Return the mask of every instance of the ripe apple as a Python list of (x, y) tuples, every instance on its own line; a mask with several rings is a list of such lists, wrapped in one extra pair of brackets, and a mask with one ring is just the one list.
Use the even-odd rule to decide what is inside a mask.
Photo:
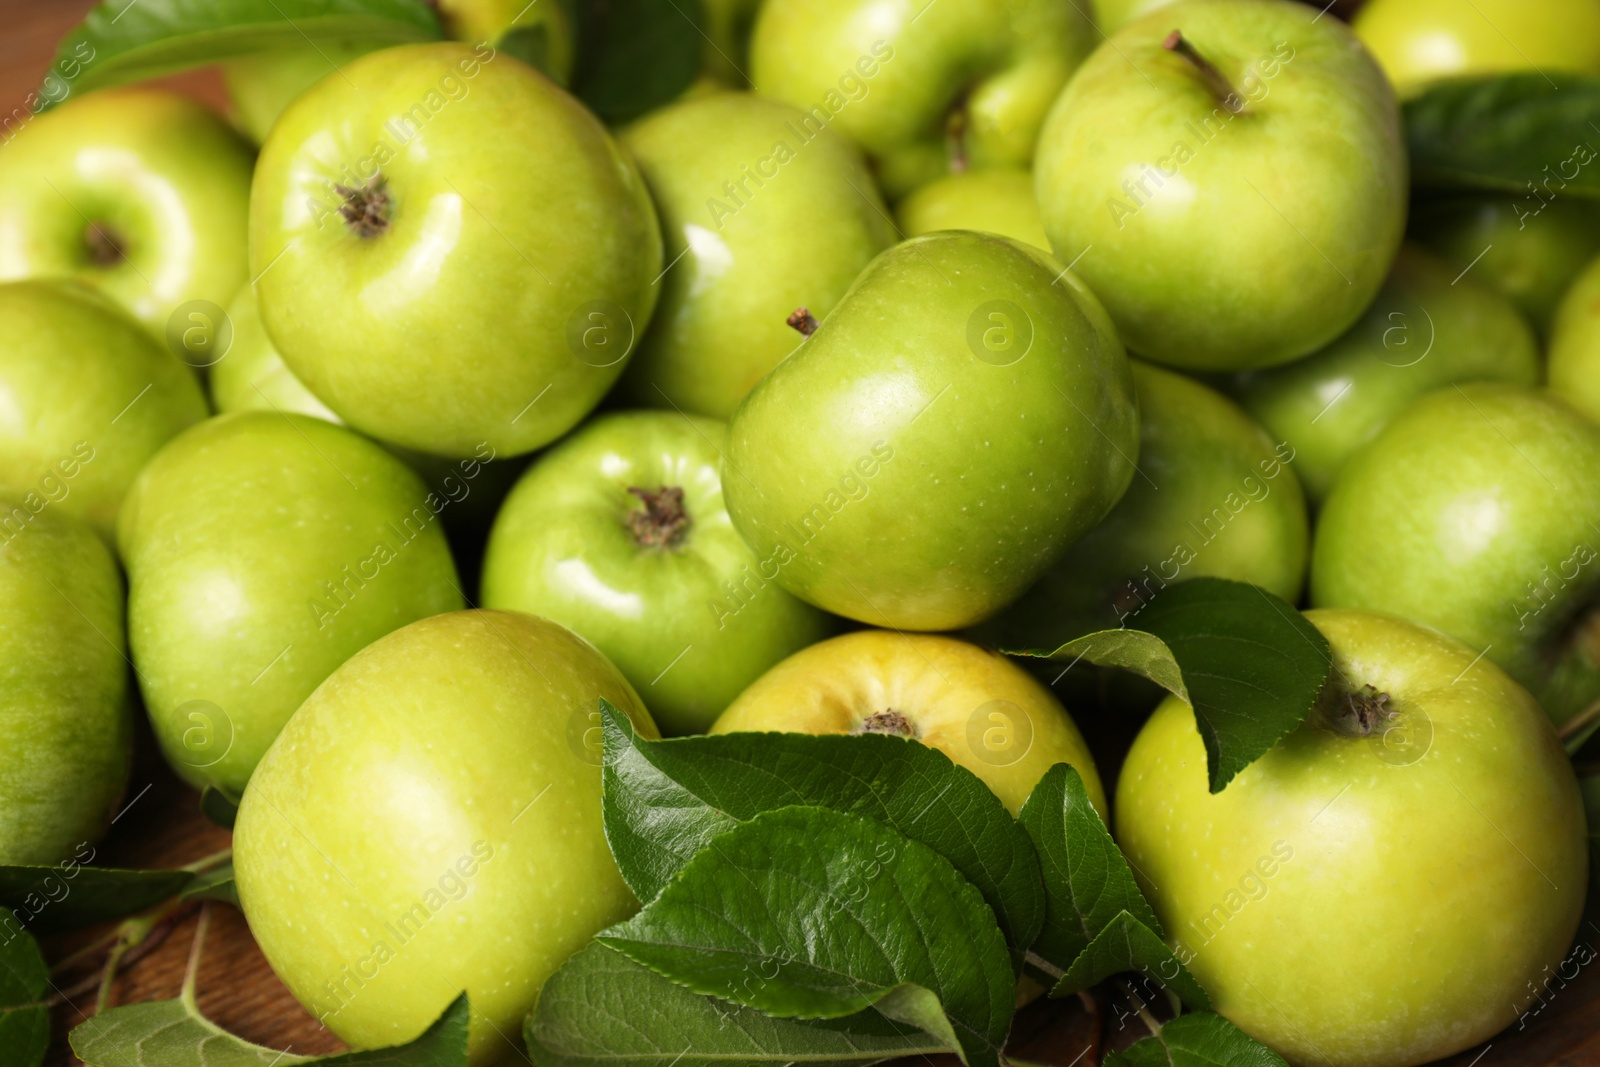
[(913, 191), (896, 207), (896, 216), (901, 230), (908, 238), (942, 230), (962, 229), (996, 233), (1048, 251), (1049, 247), (1035, 194), (1032, 175), (1028, 171), (1012, 168), (995, 168), (948, 175)]
[(1170, 697), (1146, 724), (1123, 767), (1117, 791), (1117, 837), (1180, 958), (1202, 983), (1223, 1015), (1294, 1063), (1349, 1067), (1410, 1067), (1469, 1048), (1514, 1022), (1546, 968), (1559, 965), (1580, 919), (1586, 886), (1584, 813), (1572, 769), (1548, 721), (1525, 690), (1472, 649), (1409, 621), (1358, 611), (1313, 611), (1308, 616), (1330, 641), (1337, 679), (1307, 721), (1215, 794), (1208, 792), (1205, 751), (1189, 707)]
[(982, 779), (1015, 815), (1041, 777), (1056, 763), (1067, 762), (1078, 771), (1098, 812), (1106, 812), (1104, 792), (1091, 756), (1072, 718), (1046, 687), (1002, 655), (951, 637), (866, 630), (839, 636), (802, 650), (772, 668), (739, 696), (712, 726), (711, 733), (775, 731), (820, 734), (886, 733), (912, 738), (941, 752)]
[(248, 136), (258, 145), (264, 142), (273, 124), (285, 108), (306, 89), (351, 61), (379, 47), (376, 43), (356, 40), (322, 40), (313, 44), (309, 40), (293, 46), (241, 56), (221, 63), (220, 69), (239, 124)]
[(1558, 400), (1534, 390), (1501, 382), (1448, 386), (1414, 403), (1346, 463), (1320, 515), (1313, 544), (1312, 601), (1317, 606), (1358, 608), (1393, 613), (1441, 629), (1507, 670), (1538, 697), (1554, 720), (1561, 723), (1600, 695), (1600, 640), (1591, 606), (1600, 578), (1600, 428)]
[(1040, 137), (1036, 176), (1040, 206), (1053, 249), (1105, 303), (1130, 351), (1155, 361), (1190, 370), (1242, 370), (1287, 362), (1327, 344), (1352, 324), (1377, 293), (1401, 240), (1407, 199), (1407, 168), (1397, 106), (1382, 73), (1338, 20), (1288, 0), (1194, 0), (1152, 13), (1120, 30), (1085, 62), (1054, 106)]
[(436, 616), (412, 624), (362, 649), (314, 691), (267, 753), (244, 796), (235, 829), (234, 860), (239, 897), (253, 934), (276, 973), (303, 1004), (345, 1042), (359, 1048), (398, 1044), (416, 1037), (464, 989), (470, 997), (469, 1055), (474, 1065), (513, 1059), (513, 1041), (547, 977), (598, 930), (627, 917), (638, 907), (612, 861), (602, 827), (600, 761), (591, 750), (602, 697), (629, 716), (642, 736), (657, 736), (648, 714), (622, 675), (593, 647), (553, 622), (514, 612), (469, 611)]
[(766, 0), (758, 14), (750, 43), (751, 77), (760, 90), (803, 109), (812, 128), (832, 123), (864, 147), (891, 199), (966, 165), (1028, 167), (1045, 113), (1092, 44), (1094, 30), (1083, 5), (1045, 0), (1019, 0), (1005, 5), (986, 0), (946, 0), (918, 6), (885, 0)]
[(437, 516), (445, 505), (403, 463), (373, 443), (320, 418), (252, 412), (215, 417), (177, 437), (143, 468), (118, 519), (118, 544), (129, 575), (129, 628), (133, 659), (156, 735), (175, 770), (188, 781), (240, 790), (284, 722), (323, 679), (361, 647), (411, 621), (463, 606), (455, 572)]
[(1600, 422), (1600, 259), (1596, 259), (1572, 286), (1561, 303), (1554, 321), (1550, 344), (1548, 369), (1550, 390), (1596, 422)]
[(1600, 3), (1595, 0), (1369, 0), (1354, 19), (1354, 31), (1374, 56), (1403, 97), (1413, 96), (1440, 78), (1526, 71), (1600, 73)]
[(1567, 198), (1545, 201), (1532, 195), (1519, 198), (1486, 195), (1452, 197), (1419, 204), (1411, 217), (1413, 238), (1449, 260), (1458, 269), (1493, 286), (1520, 308), (1542, 336), (1548, 337), (1560, 301), (1576, 277), (1600, 251), (1600, 209), (1590, 202)]
[(1192, 379), (1136, 361), (1132, 367), (1140, 414), (1139, 467), (1125, 495), (1104, 521), (1071, 546), (1028, 593), (979, 631), (987, 640), (1006, 648), (1052, 648), (1093, 631), (1138, 625), (1137, 612), (1167, 584), (1204, 575), (1253, 583), (1291, 602), (1297, 601), (1305, 575), (1309, 543), (1305, 499), (1294, 471), (1299, 462), (1294, 449), (1269, 435), (1232, 401)]
[(31, 515), (50, 507), (85, 520), (110, 541), (124, 496), (140, 468), (169, 438), (206, 417), (206, 403), (192, 371), (109, 297), (70, 280), (40, 280), (0, 284), (0, 322), (5, 322), (6, 342), (0, 349), (0, 490), (15, 495)]
[(576, 424), (612, 385), (654, 306), (661, 263), (657, 219), (637, 170), (590, 112), (543, 76), (488, 47), (433, 42), (363, 55), (297, 98), (275, 124), (262, 152), (252, 193), (250, 249), (262, 319), (287, 364), (312, 392), (354, 427), (387, 442), (455, 458), (470, 456), (485, 442), (500, 456), (518, 455), (548, 443)]
[(187, 325), (186, 305), (220, 308), (246, 279), (246, 228), (253, 162), (249, 146), (216, 114), (190, 98), (152, 87), (95, 92), (72, 100), (39, 117), (0, 150), (0, 280), (34, 277), (72, 277), (104, 290), (172, 346)]
[(1046, 253), (1000, 236), (958, 231), (911, 239), (875, 258), (819, 329), (750, 393), (730, 423), (723, 489), (734, 524), (759, 559), (760, 572), (812, 604), (853, 619), (899, 629), (940, 630), (971, 626), (1014, 600), (1075, 540), (1103, 518), (1130, 483), (1138, 445), (1138, 421), (1127, 359), (1098, 300)]
[(625, 389), (636, 403), (727, 418), (753, 385), (792, 350), (800, 339), (785, 321), (799, 306), (823, 318), (869, 261), (896, 239), (889, 218), (857, 148), (832, 130), (806, 129), (804, 114), (785, 104), (747, 93), (726, 92), (669, 106), (636, 123), (623, 135), (652, 194), (663, 225), (666, 259), (674, 265), (663, 274), (659, 306), (624, 379)]
[(106, 544), (85, 524), (56, 508), (32, 513), (18, 496), (0, 493), (0, 656), (0, 734), (6, 738), (0, 749), (0, 864), (54, 865), (103, 834), (127, 779), (132, 729), (123, 622), (123, 583)]
[(226, 311), (231, 330), (231, 342), (226, 352), (210, 369), (209, 384), (213, 402), (218, 413), (255, 410), (302, 414), (341, 424), (343, 420), (307, 389), (287, 366), (266, 332), (253, 287), (246, 285), (241, 288)]
[(448, 34), (457, 40), (473, 44), (485, 42), (540, 71), (562, 85), (568, 84), (573, 69), (575, 26), (567, 5), (529, 2), (525, 0), (437, 0), (436, 7)]
[(1488, 379), (1533, 386), (1541, 375), (1538, 341), (1520, 312), (1491, 287), (1417, 247), (1404, 246), (1379, 296), (1350, 330), (1321, 351), (1289, 365), (1243, 375), (1237, 387), (1238, 398), (1277, 440), (1289, 442), (1296, 456), (1295, 467), (1313, 500), (1324, 500), (1348, 456), (1376, 436), (1389, 421), (1421, 395), (1454, 382)]

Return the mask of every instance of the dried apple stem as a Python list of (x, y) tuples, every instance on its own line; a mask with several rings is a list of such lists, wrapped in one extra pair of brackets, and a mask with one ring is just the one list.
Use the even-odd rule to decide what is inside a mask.
[(1238, 113), (1244, 109), (1244, 101), (1227, 77), (1183, 36), (1180, 30), (1174, 29), (1163, 42), (1162, 47), (1181, 56), (1193, 66), (1219, 103), (1233, 112)]

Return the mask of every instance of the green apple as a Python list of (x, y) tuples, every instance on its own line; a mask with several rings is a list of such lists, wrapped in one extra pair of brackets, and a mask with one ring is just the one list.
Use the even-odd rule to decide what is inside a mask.
[(1325, 499), (1345, 461), (1418, 397), (1455, 381), (1498, 380), (1533, 386), (1541, 377), (1539, 348), (1535, 336), (1519, 311), (1493, 288), (1414, 246), (1405, 246), (1376, 300), (1349, 331), (1324, 349), (1293, 364), (1243, 375), (1236, 390), (1242, 403), (1277, 438), (1292, 445), (1300, 478), (1314, 500)]
[(801, 305), (824, 317), (868, 262), (896, 239), (889, 218), (856, 147), (831, 130), (807, 131), (802, 113), (785, 104), (746, 93), (727, 92), (670, 106), (636, 123), (623, 135), (655, 200), (665, 236), (665, 256), (672, 265), (663, 276), (657, 311), (624, 378), (626, 393), (637, 403), (727, 418), (751, 387), (794, 348), (799, 338), (785, 321)]
[(1376, 295), (1401, 240), (1407, 201), (1407, 165), (1396, 102), (1382, 73), (1337, 20), (1289, 0), (1190, 0), (1135, 21), (1108, 40), (1083, 64), (1052, 110), (1041, 135), (1035, 170), (1040, 208), (1053, 249), (1104, 302), (1131, 352), (1181, 369), (1214, 371), (1257, 368), (1291, 361), (1329, 343), (1353, 323)]
[(637, 170), (590, 112), (543, 76), (486, 46), (434, 43), (389, 49), (359, 58), (297, 98), (275, 124), (262, 152), (252, 193), (250, 254), (262, 319), (287, 365), (313, 393), (354, 427), (387, 442), (455, 458), (470, 456), (485, 441), (499, 456), (519, 455), (548, 443), (580, 421), (614, 382), (655, 304), (661, 248), (656, 216)]
[(1411, 220), (1413, 238), (1446, 258), (1460, 270), (1487, 282), (1516, 304), (1544, 337), (1549, 335), (1558, 305), (1576, 277), (1600, 251), (1600, 210), (1592, 202), (1572, 199), (1551, 199), (1531, 194), (1520, 198), (1487, 195), (1455, 196), (1416, 205)]
[(110, 541), (124, 496), (143, 464), (170, 438), (206, 417), (206, 402), (192, 371), (109, 297), (69, 280), (35, 280), (0, 284), (0, 321), (5, 323), (7, 339), (0, 351), (0, 490), (14, 494), (32, 515), (50, 506), (87, 521)]
[(1162, 7), (1170, 6), (1176, 0), (1092, 0), (1091, 5), (1096, 25), (1102, 33), (1108, 35), (1115, 32), (1128, 23)]
[(575, 56), (575, 27), (568, 5), (560, 3), (538, 3), (527, 0), (437, 0), (436, 6), (447, 31), (454, 39), (474, 44), (485, 42), (544, 73), (560, 84), (566, 85), (571, 77)]
[(446, 503), (397, 458), (348, 430), (305, 416), (253, 412), (215, 417), (179, 436), (146, 465), (130, 491), (118, 523), (118, 544), (129, 575), (129, 628), (133, 659), (157, 738), (176, 771), (191, 783), (219, 785), (237, 793), (289, 716), (320, 682), (351, 655), (377, 638), (419, 618), (462, 607), (462, 596), (438, 517)]
[(1027, 167), (1032, 159), (1041, 121), (1069, 76), (1093, 44), (1094, 29), (1082, 5), (1051, 0), (944, 0), (920, 4), (907, 0), (765, 0), (758, 15), (750, 43), (751, 78), (761, 91), (804, 109), (809, 130), (832, 123), (866, 149), (889, 196), (899, 196), (956, 168), (997, 166)]
[(987, 640), (1006, 648), (1052, 648), (1093, 631), (1138, 625), (1137, 612), (1168, 584), (1204, 575), (1256, 584), (1291, 602), (1297, 601), (1304, 580), (1309, 547), (1307, 506), (1293, 468), (1299, 464), (1294, 448), (1270, 436), (1234, 403), (1207, 386), (1177, 374), (1135, 361), (1133, 371), (1140, 416), (1139, 466), (1126, 494), (1103, 522), (1073, 544), (1029, 592), (979, 631)]
[(622, 675), (593, 647), (553, 622), (514, 612), (470, 611), (437, 616), (411, 624), (361, 650), (315, 690), (267, 753), (244, 796), (235, 829), (234, 860), (240, 901), (258, 945), (291, 992), (336, 1035), (357, 1048), (393, 1045), (415, 1038), (464, 989), (470, 997), (469, 1055), (473, 1065), (513, 1060), (522, 1021), (551, 973), (602, 928), (625, 918), (638, 907), (611, 858), (602, 827), (598, 700), (605, 699), (629, 716), (642, 736), (657, 736), (648, 714)]
[(18, 496), (0, 493), (0, 684), (0, 830), (0, 864), (50, 865), (63, 861), (104, 833), (128, 777), (132, 719), (125, 651), (122, 579), (107, 546), (89, 527), (56, 508), (33, 514)]
[(213, 404), (219, 413), (242, 411), (271, 411), (308, 415), (336, 423), (343, 421), (305, 386), (286, 365), (264, 328), (253, 286), (242, 286), (226, 312), (231, 331), (231, 342), (226, 352), (210, 369), (209, 383)]
[(1041, 777), (1054, 763), (1067, 762), (1078, 771), (1098, 812), (1107, 812), (1104, 792), (1091, 755), (1072, 718), (1046, 687), (1002, 655), (950, 637), (866, 629), (813, 645), (778, 664), (742, 693), (714, 724), (711, 733), (778, 731), (818, 734), (887, 733), (912, 738), (941, 752), (982, 779), (1015, 815)]
[(517, 483), (495, 522), (485, 559), (481, 601), (484, 607), (524, 611), (551, 619), (596, 644), (645, 697), (656, 721), (669, 734), (701, 733), (745, 687), (780, 659), (824, 637), (830, 629), (826, 616), (775, 585), (734, 529), (724, 506), (720, 469), (727, 426), (712, 419), (663, 412), (619, 412), (599, 416), (538, 459)]
[(1418, 625), (1378, 614), (1331, 610), (1308, 613), (1331, 644), (1336, 682), (1302, 725), (1215, 794), (1207, 790), (1207, 755), (1188, 705), (1170, 697), (1147, 723), (1126, 759), (1116, 792), (1116, 836), (1175, 948), (1222, 1014), (1296, 1064), (1336, 1067), (1411, 1067), (1470, 1048), (1514, 1022), (1546, 974), (1560, 963), (1578, 925), (1586, 889), (1584, 813), (1572, 769), (1550, 725), (1528, 693), (1472, 649)]
[(734, 524), (757, 555), (759, 571), (803, 599), (845, 617), (897, 629), (948, 630), (975, 624), (1019, 596), (1070, 544), (1102, 519), (1128, 487), (1138, 447), (1138, 420), (1128, 362), (1099, 301), (1047, 254), (1000, 236), (956, 231), (911, 239), (875, 258), (817, 331), (752, 391), (730, 422), (723, 488)]
[(1354, 31), (1375, 57), (1402, 96), (1413, 96), (1437, 79), (1461, 76), (1480, 76), (1522, 71), (1600, 73), (1600, 3), (1595, 0), (1368, 0), (1354, 19)]
[(1591, 606), (1600, 576), (1600, 427), (1559, 401), (1533, 389), (1501, 383), (1474, 383), (1444, 388), (1414, 403), (1346, 463), (1320, 515), (1313, 544), (1312, 601), (1317, 606), (1358, 608), (1393, 613), (1442, 630), (1501, 666), (1532, 691), (1558, 723), (1600, 697), (1600, 639)]
[(353, 40), (324, 40), (313, 43), (309, 39), (294, 46), (246, 55), (222, 62), (220, 69), (239, 124), (257, 145), (264, 142), (273, 124), (290, 102), (315, 83), (341, 69), (345, 64), (379, 47), (376, 43)]
[(901, 230), (908, 238), (942, 230), (962, 229), (996, 233), (1048, 251), (1049, 245), (1035, 195), (1033, 177), (1029, 172), (1011, 167), (982, 170), (970, 170), (941, 178), (913, 191), (896, 206), (896, 217)]
[(1596, 259), (1582, 274), (1563, 300), (1554, 321), (1549, 353), (1549, 386), (1551, 391), (1595, 421), (1600, 423), (1600, 259)]
[(35, 119), (25, 132), (0, 147), (0, 281), (32, 277), (71, 277), (101, 288), (176, 349), (192, 308), (215, 310), (226, 304), (246, 278), (245, 243), (253, 159), (249, 147), (220, 117), (190, 98), (152, 87), (91, 92)]

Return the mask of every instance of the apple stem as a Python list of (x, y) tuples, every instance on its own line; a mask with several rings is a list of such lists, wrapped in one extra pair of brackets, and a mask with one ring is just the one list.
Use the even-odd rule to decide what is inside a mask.
[(1191, 64), (1219, 102), (1230, 111), (1236, 114), (1244, 110), (1244, 102), (1228, 78), (1184, 37), (1180, 30), (1174, 29), (1163, 42), (1162, 47), (1181, 56)]
[(112, 267), (125, 260), (125, 252), (121, 243), (114, 231), (102, 224), (90, 221), (83, 236), (91, 259), (97, 267)]
[(354, 232), (361, 238), (372, 238), (380, 235), (388, 229), (390, 220), (390, 198), (387, 192), (385, 180), (381, 174), (375, 176), (360, 186), (352, 187), (336, 183), (335, 191), (344, 201), (338, 211)]
[(644, 503), (644, 509), (630, 511), (626, 522), (636, 542), (642, 547), (661, 549), (675, 549), (681, 542), (692, 522), (684, 507), (684, 493), (681, 487), (663, 487), (653, 491), (638, 487), (629, 487), (628, 492)]
[(786, 324), (806, 337), (811, 336), (819, 327), (819, 322), (805, 306), (798, 308), (787, 317)]

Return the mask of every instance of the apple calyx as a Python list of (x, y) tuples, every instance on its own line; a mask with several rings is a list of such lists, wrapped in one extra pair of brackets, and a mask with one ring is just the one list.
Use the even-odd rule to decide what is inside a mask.
[(644, 509), (630, 511), (627, 517), (627, 525), (635, 540), (642, 547), (656, 549), (675, 549), (682, 541), (691, 523), (691, 519), (684, 507), (684, 493), (682, 488), (664, 486), (652, 491), (639, 487), (629, 487), (628, 492), (644, 503)]
[(115, 231), (103, 223), (90, 221), (87, 225), (84, 235), (84, 241), (91, 260), (95, 266), (103, 268), (113, 267), (125, 260), (126, 256), (123, 242)]
[(786, 324), (800, 333), (805, 337), (811, 336), (819, 327), (819, 322), (805, 306), (798, 308), (786, 318)]
[(343, 200), (338, 212), (354, 233), (361, 238), (373, 238), (385, 232), (389, 228), (391, 198), (387, 192), (385, 179), (380, 173), (359, 186), (334, 185), (335, 191)]
[(1379, 690), (1369, 683), (1354, 689), (1347, 684), (1332, 683), (1320, 699), (1326, 718), (1336, 731), (1350, 737), (1367, 737), (1394, 719), (1399, 713), (1388, 693)]
[(1235, 114), (1244, 111), (1244, 101), (1227, 77), (1186, 39), (1178, 29), (1174, 29), (1162, 42), (1163, 48), (1185, 58), (1196, 71), (1220, 104)]
[(876, 733), (911, 738), (916, 738), (916, 730), (910, 720), (902, 713), (891, 708), (869, 714), (854, 730), (855, 734)]

